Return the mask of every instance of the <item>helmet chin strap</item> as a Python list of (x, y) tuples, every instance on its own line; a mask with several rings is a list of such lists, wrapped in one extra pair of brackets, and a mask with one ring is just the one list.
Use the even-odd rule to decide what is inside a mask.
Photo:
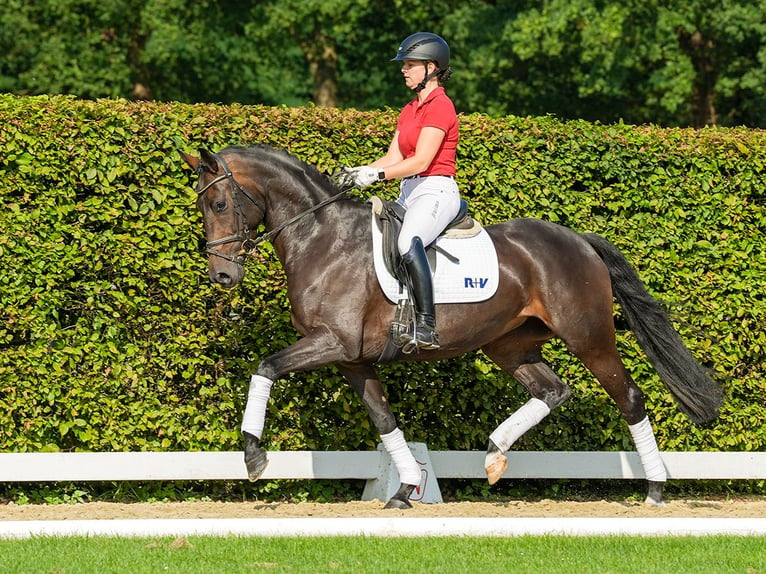
[(432, 78), (436, 77), (441, 70), (438, 68), (433, 72), (429, 74), (428, 71), (428, 61), (423, 60), (424, 65), (425, 73), (423, 80), (412, 90), (418, 93), (424, 89), (427, 84)]

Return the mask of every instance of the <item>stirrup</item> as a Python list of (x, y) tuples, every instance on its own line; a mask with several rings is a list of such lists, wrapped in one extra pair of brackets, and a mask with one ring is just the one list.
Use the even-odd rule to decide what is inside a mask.
[[(435, 350), (440, 348), (437, 334), (435, 330), (423, 325), (414, 325), (414, 333), (406, 333), (403, 338), (407, 338), (402, 347), (402, 353), (409, 354), (417, 350)], [(423, 339), (417, 336), (428, 333)]]

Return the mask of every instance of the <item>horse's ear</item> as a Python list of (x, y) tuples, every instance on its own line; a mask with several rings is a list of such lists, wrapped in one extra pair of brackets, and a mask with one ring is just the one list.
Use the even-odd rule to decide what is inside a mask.
[(201, 157), (200, 160), (207, 170), (213, 173), (217, 173), (219, 169), (218, 162), (214, 155), (205, 149), (201, 148), (197, 150), (199, 151)]
[(184, 152), (179, 150), (180, 154), (186, 163), (196, 172), (198, 168), (200, 161), (199, 159)]

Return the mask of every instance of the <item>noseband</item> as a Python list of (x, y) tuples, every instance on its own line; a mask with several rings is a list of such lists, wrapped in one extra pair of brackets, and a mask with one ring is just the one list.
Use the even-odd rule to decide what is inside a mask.
[[(228, 236), (206, 243), (206, 252), (211, 255), (225, 259), (239, 265), (243, 265), (246, 257), (254, 253), (257, 246), (264, 241), (269, 240), (288, 226), (309, 214), (339, 199), (348, 193), (351, 187), (347, 187), (338, 193), (324, 200), (283, 223), (272, 230), (264, 233), (254, 239), (250, 238), (251, 232), (247, 220), (246, 214), (239, 198), (241, 192), (261, 213), (261, 218), (265, 217), (266, 209), (242, 186), (237, 181), (223, 158), (220, 154), (212, 154), (224, 170), (223, 174), (215, 178), (202, 188), (197, 190), (197, 196), (201, 197), (211, 187), (224, 180), (229, 181), (236, 218), (241, 219), (242, 223), (237, 234)], [(236, 256), (232, 257), (221, 253), (212, 248), (234, 242), (241, 242), (241, 247)], [(203, 168), (201, 163), (196, 173), (200, 176)]]

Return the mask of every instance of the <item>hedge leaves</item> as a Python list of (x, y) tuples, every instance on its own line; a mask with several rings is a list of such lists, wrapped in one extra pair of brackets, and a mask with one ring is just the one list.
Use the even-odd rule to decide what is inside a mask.
[[(233, 106), (132, 103), (117, 100), (79, 101), (71, 97), (0, 97), (0, 449), (7, 451), (80, 450), (224, 450), (240, 448), (238, 430), (248, 378), (260, 359), (294, 341), (282, 271), (268, 245), (249, 263), (244, 284), (230, 292), (209, 285), (201, 246), (202, 224), (194, 208), (193, 178), (177, 152), (261, 142), (284, 148), (326, 172), (370, 161), (382, 153), (391, 136), (396, 113)], [(463, 116), (458, 181), (476, 216), (485, 224), (523, 215), (547, 218), (578, 230), (600, 233), (619, 246), (634, 264), (652, 293), (668, 306), (688, 347), (725, 387), (727, 398), (719, 420), (699, 430), (681, 415), (629, 333), (621, 333), (619, 344), (629, 370), (644, 391), (662, 450), (763, 450), (766, 446), (766, 307), (763, 284), (766, 273), (764, 191), (766, 148), (763, 132), (741, 129), (669, 130), (656, 127), (563, 122), (550, 117), (528, 118)], [(484, 449), (489, 432), (528, 397), (525, 391), (478, 352), (457, 360), (434, 364), (391, 365), (381, 369), (393, 407), (408, 438), (438, 449)], [(287, 376), (273, 389), (265, 439), (271, 449), (368, 449), (378, 440), (360, 403), (333, 368)], [(631, 449), (629, 434), (616, 408), (590, 374), (557, 342), (546, 351), (550, 365), (573, 387), (573, 399), (520, 441), (516, 448), (564, 450)], [(373, 192), (394, 198), (397, 187), (391, 182)]]

